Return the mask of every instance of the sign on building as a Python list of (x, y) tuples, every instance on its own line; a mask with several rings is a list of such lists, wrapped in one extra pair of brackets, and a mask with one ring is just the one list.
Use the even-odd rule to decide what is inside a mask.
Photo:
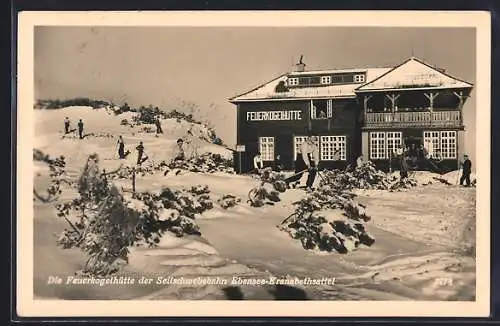
[(302, 110), (291, 110), (289, 111), (259, 111), (247, 112), (246, 117), (247, 115), (247, 121), (273, 121), (296, 120), (302, 120)]

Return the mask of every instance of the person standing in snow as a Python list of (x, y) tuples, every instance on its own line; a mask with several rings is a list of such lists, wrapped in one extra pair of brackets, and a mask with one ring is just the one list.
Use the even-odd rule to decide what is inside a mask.
[(156, 129), (156, 133), (159, 134), (163, 134), (163, 133), (160, 120), (159, 117), (156, 117), (155, 121)]
[(263, 169), (263, 161), (260, 152), (257, 152), (253, 159), (254, 169), (254, 173), (259, 174), (260, 174), (260, 170)]
[(120, 135), (117, 143), (118, 147), (118, 154), (120, 159), (124, 159), (125, 157), (124, 142), (122, 136)]
[(427, 154), (426, 158), (428, 159), (432, 159), (434, 154), (433, 151), (433, 144), (431, 140), (430, 139), (426, 139), (424, 143), (424, 149), (426, 150)]
[(311, 135), (302, 143), (300, 147), (296, 157), (295, 168), (295, 175), (291, 177), (286, 180), (288, 187), (291, 182), (295, 182), (299, 181), (302, 177), (303, 174), (307, 169), (308, 173), (308, 177), (306, 183), (306, 189), (312, 190), (312, 186), (315, 180), (316, 175), (317, 171), (317, 167), (319, 163), (319, 150), (317, 144), (316, 146), (317, 139), (316, 135)]
[(185, 152), (183, 147), (184, 143), (183, 139), (179, 138), (176, 143), (177, 144), (174, 159), (172, 160), (177, 161), (184, 161), (186, 157)]
[(462, 175), (460, 179), (460, 186), (462, 186), (464, 182), (466, 183), (465, 185), (466, 187), (470, 187), (471, 182), (470, 180), (471, 168), (472, 164), (469, 158), (468, 159), (468, 155), (464, 154), (464, 160), (461, 165), (462, 165)]
[(274, 170), (277, 172), (281, 172), (284, 168), (284, 166), (281, 160), (281, 156), (278, 154), (275, 159), (274, 166)]
[(82, 120), (83, 119), (79, 119), (78, 125), (79, 137), (81, 139), (83, 139), (83, 136), (84, 124)]
[(67, 116), (64, 120), (64, 124), (65, 134), (68, 134), (70, 129), (70, 121), (68, 117)]
[(401, 156), (400, 163), (400, 181), (402, 181), (409, 177), (408, 176), (409, 167), (408, 162), (407, 163), (408, 158), (405, 153)]
[(141, 140), (139, 144), (136, 148), (136, 149), (138, 152), (137, 160), (137, 164), (140, 165), (142, 163), (142, 159), (144, 152), (144, 146), (142, 141)]

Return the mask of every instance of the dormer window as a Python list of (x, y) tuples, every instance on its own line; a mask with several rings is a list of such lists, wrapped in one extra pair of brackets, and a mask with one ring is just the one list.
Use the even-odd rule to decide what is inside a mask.
[(354, 82), (356, 83), (360, 83), (365, 82), (365, 75), (363, 74), (358, 74), (354, 75)]
[(296, 77), (292, 77), (294, 78), (288, 78), (287, 82), (288, 84), (288, 86), (295, 86), (299, 84), (299, 79)]
[(331, 76), (322, 76), (321, 79), (321, 84), (330, 84), (331, 82)]

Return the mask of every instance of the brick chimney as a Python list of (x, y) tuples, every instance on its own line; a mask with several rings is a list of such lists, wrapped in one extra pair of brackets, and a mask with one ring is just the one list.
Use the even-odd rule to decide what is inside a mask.
[(304, 62), (303, 64), (302, 58), (303, 60), (303, 56), (302, 54), (299, 61), (296, 65), (295, 63), (294, 72), (304, 72), (305, 70), (305, 66), (306, 66)]

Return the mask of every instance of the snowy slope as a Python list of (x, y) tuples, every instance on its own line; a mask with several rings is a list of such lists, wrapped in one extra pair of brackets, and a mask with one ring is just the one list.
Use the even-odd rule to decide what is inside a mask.
[[(116, 169), (120, 164), (133, 165), (136, 160), (136, 154), (135, 147), (143, 140), (146, 155), (152, 160), (159, 161), (172, 159), (175, 143), (178, 138), (189, 138), (192, 145), (186, 145), (186, 151), (191, 152), (193, 147), (197, 148), (198, 154), (209, 152), (220, 154), (227, 159), (232, 157), (232, 152), (221, 146), (215, 145), (199, 138), (208, 139), (208, 128), (199, 124), (193, 124), (183, 120), (179, 122), (175, 119), (161, 119), (163, 134), (156, 137), (155, 133), (141, 132), (142, 127), (146, 125), (137, 126), (121, 125), (121, 121), (125, 119), (130, 123), (136, 112), (126, 112), (116, 116), (108, 109), (94, 109), (90, 107), (69, 107), (54, 110), (35, 110), (35, 140), (34, 147), (52, 156), (65, 155), (70, 166), (77, 169), (82, 168), (88, 155), (92, 153), (98, 153), (105, 168)], [(83, 140), (78, 140), (76, 130), (68, 137), (64, 137), (64, 126), (63, 121), (66, 116), (71, 120), (71, 129), (75, 129), (79, 119), (83, 119), (84, 125), (84, 134), (91, 134)], [(130, 150), (132, 154), (125, 161), (117, 160), (117, 142), (119, 134), (123, 137), (125, 144), (125, 150)], [(193, 137), (187, 135), (188, 129), (192, 131)], [(154, 125), (147, 125), (154, 130)]]

